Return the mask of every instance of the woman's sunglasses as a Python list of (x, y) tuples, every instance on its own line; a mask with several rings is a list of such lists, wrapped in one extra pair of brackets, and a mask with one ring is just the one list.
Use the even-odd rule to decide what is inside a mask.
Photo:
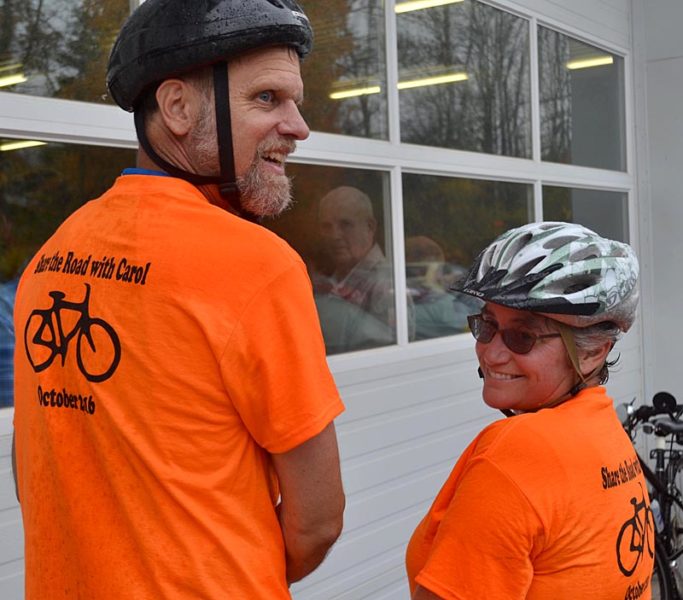
[(467, 316), (469, 326), (474, 337), (477, 341), (486, 344), (490, 343), (497, 332), (500, 333), (503, 342), (508, 349), (517, 354), (526, 354), (530, 352), (539, 339), (555, 337), (560, 337), (560, 333), (544, 334), (538, 335), (517, 329), (499, 329), (497, 323), (484, 319), (481, 314)]

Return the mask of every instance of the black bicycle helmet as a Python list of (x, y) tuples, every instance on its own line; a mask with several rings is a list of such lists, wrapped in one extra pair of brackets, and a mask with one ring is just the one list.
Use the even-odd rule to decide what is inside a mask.
[(295, 0), (146, 0), (126, 21), (112, 49), (107, 70), (107, 85), (112, 97), (122, 109), (132, 112), (145, 89), (170, 77), (221, 61), (226, 61), (246, 51), (267, 46), (284, 45), (294, 47), (302, 59), (308, 54), (312, 46), (313, 33), (308, 19)]
[(491, 243), (477, 258), (468, 275), (453, 286), (452, 290), (470, 295), (486, 301), (517, 309), (541, 313), (557, 321), (576, 327), (584, 327), (603, 322), (613, 322), (624, 333), (633, 325), (638, 301), (638, 261), (632, 248), (627, 244), (607, 239), (580, 225), (560, 222), (542, 222), (528, 224), (508, 231)]
[[(135, 125), (138, 139), (148, 156), (167, 172), (197, 185), (218, 184), (220, 192), (238, 213), (253, 219), (241, 206), (235, 173), (229, 101), (228, 61), (247, 51), (272, 46), (290, 46), (303, 58), (311, 51), (313, 35), (309, 20), (295, 0), (146, 0), (126, 21), (112, 49), (107, 70), (107, 86), (112, 97), (120, 107), (135, 114)], [(147, 138), (143, 111), (137, 110), (144, 93), (166, 79), (210, 65), (214, 66), (214, 83), (220, 176), (209, 176), (189, 173), (168, 162), (158, 154)]]

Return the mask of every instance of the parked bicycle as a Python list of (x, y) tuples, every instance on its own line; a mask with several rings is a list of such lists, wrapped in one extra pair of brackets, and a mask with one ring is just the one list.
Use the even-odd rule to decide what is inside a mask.
[[(79, 369), (89, 381), (100, 382), (110, 378), (118, 365), (121, 354), (121, 346), (117, 335), (112, 326), (102, 319), (89, 316), (90, 285), (85, 284), (86, 292), (82, 302), (73, 302), (65, 300), (65, 294), (60, 291), (52, 291), (48, 293), (52, 300), (52, 306), (46, 309), (35, 309), (28, 318), (24, 332), (25, 349), (29, 360), (34, 370), (40, 372), (48, 368), (57, 356), (61, 356), (62, 367), (65, 363), (69, 342), (76, 336), (76, 358)], [(63, 314), (72, 312), (72, 318), (63, 319)], [(103, 361), (95, 357), (104, 357)]]
[[(644, 405), (636, 408), (632, 405), (621, 405), (617, 409), (623, 425), (633, 442), (638, 432), (654, 437), (656, 443), (648, 456), (655, 462), (653, 471), (648, 462), (638, 455), (641, 467), (650, 488), (651, 505), (645, 520), (634, 521), (633, 530), (637, 532), (635, 547), (647, 547), (652, 521), (656, 530), (654, 549), (655, 555), (655, 564), (651, 582), (653, 600), (683, 600), (683, 579), (678, 568), (678, 562), (683, 552), (683, 499), (678, 480), (679, 471), (683, 465), (683, 405), (679, 405), (671, 394), (659, 391), (653, 398), (652, 405)], [(634, 509), (638, 511), (639, 506), (634, 502)]]

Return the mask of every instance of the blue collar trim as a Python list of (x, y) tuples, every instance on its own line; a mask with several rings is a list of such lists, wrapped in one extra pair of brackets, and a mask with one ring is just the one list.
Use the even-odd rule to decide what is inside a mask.
[(154, 176), (169, 177), (168, 174), (161, 171), (139, 168), (127, 168), (122, 171), (122, 175), (145, 175)]

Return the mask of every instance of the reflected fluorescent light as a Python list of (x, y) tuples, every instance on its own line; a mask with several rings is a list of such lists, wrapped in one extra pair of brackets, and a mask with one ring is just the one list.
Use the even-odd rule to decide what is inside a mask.
[(329, 98), (336, 100), (350, 98), (365, 95), (380, 93), (382, 88), (379, 86), (367, 86), (369, 87), (355, 88), (349, 89), (341, 91), (335, 92), (329, 94)]
[(584, 59), (569, 61), (566, 65), (568, 69), (573, 70), (581, 69), (613, 64), (614, 60), (612, 56), (603, 56), (590, 59)]
[(442, 6), (462, 2), (465, 0), (411, 0), (398, 3), (395, 6), (395, 12), (399, 14), (419, 10)]
[(413, 80), (399, 82), (397, 86), (399, 90), (435, 85), (458, 82), (468, 80), (468, 75), (464, 72), (459, 72), (450, 74), (430, 77)]
[(0, 66), (0, 72), (7, 71), (16, 71), (22, 69), (23, 65), (22, 63), (16, 63), (12, 64), (7, 64), (3, 66)]
[(4, 87), (26, 82), (28, 80), (23, 73), (13, 75), (0, 77), (0, 87)]
[(22, 141), (3, 143), (5, 144), (0, 144), (0, 152), (3, 152), (17, 150), (46, 145), (46, 142), (37, 141), (33, 140), (22, 140)]
[[(448, 74), (398, 82), (397, 87), (399, 90), (410, 89), (420, 87), (465, 81), (469, 79), (468, 74), (463, 72)], [(336, 100), (344, 99), (366, 95), (381, 93), (381, 86), (369, 86), (367, 87), (351, 88), (346, 90), (330, 93), (328, 98)]]

